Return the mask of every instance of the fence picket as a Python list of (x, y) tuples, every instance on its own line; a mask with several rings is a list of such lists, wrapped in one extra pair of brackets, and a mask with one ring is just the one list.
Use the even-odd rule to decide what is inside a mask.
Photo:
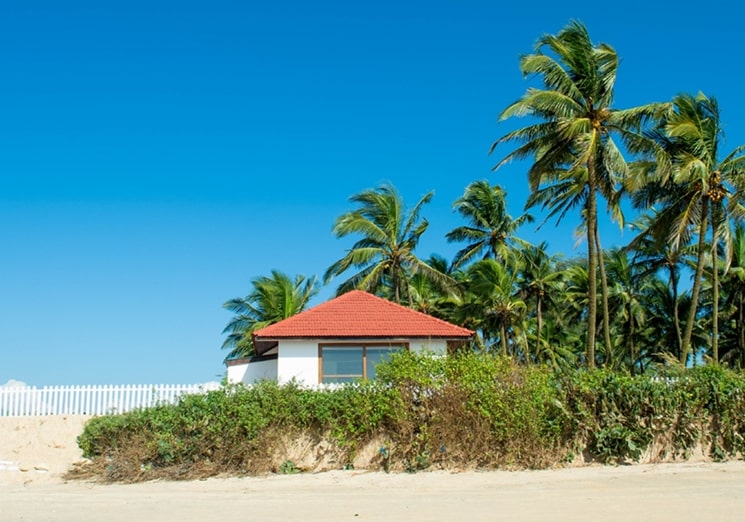
[(82, 386), (6, 387), (0, 387), (0, 416), (80, 415), (99, 415), (111, 413), (122, 413), (136, 409), (150, 407), (161, 403), (175, 404), (183, 395), (202, 393), (220, 388), (215, 382), (207, 385), (86, 385)]

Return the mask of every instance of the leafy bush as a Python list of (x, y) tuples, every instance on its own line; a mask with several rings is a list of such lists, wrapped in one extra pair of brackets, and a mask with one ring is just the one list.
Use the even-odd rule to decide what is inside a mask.
[[(446, 468), (543, 467), (571, 460), (577, 454), (606, 463), (686, 457), (700, 444), (715, 458), (722, 459), (742, 455), (745, 449), (745, 379), (742, 374), (714, 366), (650, 375), (634, 376), (603, 370), (569, 372), (558, 375), (543, 367), (517, 365), (511, 359), (467, 353), (444, 358), (402, 351), (377, 368), (378, 380), (322, 390), (305, 389), (294, 383), (281, 386), (268, 381), (251, 387), (230, 386), (218, 391), (186, 396), (177, 404), (90, 419), (78, 440), (84, 455), (93, 461), (88, 470), (108, 480), (130, 481), (160, 478), (193, 478), (225, 473), (296, 472), (303, 469), (317, 469), (325, 454), (334, 454), (325, 466), (350, 467), (361, 453), (367, 460), (353, 465), (411, 472), (434, 467)], [(302, 464), (291, 446), (301, 439), (318, 449)]]

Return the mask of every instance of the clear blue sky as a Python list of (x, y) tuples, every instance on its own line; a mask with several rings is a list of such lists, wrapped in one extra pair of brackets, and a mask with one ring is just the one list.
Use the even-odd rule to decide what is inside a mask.
[[(430, 189), (436, 196), (424, 212), (431, 224), (418, 253), (424, 258), (435, 252), (450, 258), (458, 247), (445, 243), (443, 234), (461, 223), (450, 207), (470, 181), (485, 178), (505, 186), (513, 215), (520, 214), (527, 194), (524, 165), (512, 165), (496, 174), (489, 171), (498, 158), (486, 155), (491, 142), (521, 122), (497, 123), (497, 114), (530, 85), (519, 74), (518, 61), (542, 33), (557, 33), (572, 17), (586, 22), (594, 41), (612, 44), (622, 57), (615, 105), (621, 108), (701, 90), (718, 98), (728, 132), (726, 151), (745, 141), (745, 110), (742, 104), (742, 8), (731, 2), (633, 2), (604, 4), (595, 2), (394, 1), (160, 2), (3, 2), (0, 8), (0, 223), (0, 385), (11, 378), (35, 385), (119, 383), (197, 383), (218, 379), (223, 372), (222, 329), (231, 317), (220, 304), (248, 292), (250, 280), (275, 268), (290, 274), (320, 275), (352, 242), (331, 236), (333, 220), (349, 208), (348, 195), (391, 181), (411, 204)], [(574, 219), (558, 229), (552, 223), (535, 233), (531, 225), (519, 235), (569, 255), (582, 254), (583, 244), (574, 249)], [(607, 224), (605, 247), (624, 240)], [(333, 288), (324, 288), (316, 302), (330, 297)]]

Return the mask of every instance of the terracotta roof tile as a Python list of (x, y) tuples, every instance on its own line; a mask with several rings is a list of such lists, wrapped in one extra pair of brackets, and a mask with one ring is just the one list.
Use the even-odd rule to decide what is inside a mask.
[(294, 316), (254, 332), (255, 341), (262, 342), (291, 338), (372, 338), (383, 337), (468, 339), (473, 335), (472, 331), (394, 303), (360, 290), (353, 290)]

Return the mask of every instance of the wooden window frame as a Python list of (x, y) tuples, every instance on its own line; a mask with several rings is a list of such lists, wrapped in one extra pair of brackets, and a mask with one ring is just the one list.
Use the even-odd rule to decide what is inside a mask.
[[(352, 341), (348, 342), (331, 342), (318, 344), (318, 380), (319, 384), (323, 384), (323, 349), (337, 347), (362, 348), (362, 376), (347, 376), (349, 377), (360, 378), (367, 381), (367, 349), (385, 347), (392, 348), (399, 347), (407, 351), (409, 350), (409, 342), (405, 341), (397, 342), (365, 342)], [(348, 377), (343, 375), (339, 375), (335, 377)]]

